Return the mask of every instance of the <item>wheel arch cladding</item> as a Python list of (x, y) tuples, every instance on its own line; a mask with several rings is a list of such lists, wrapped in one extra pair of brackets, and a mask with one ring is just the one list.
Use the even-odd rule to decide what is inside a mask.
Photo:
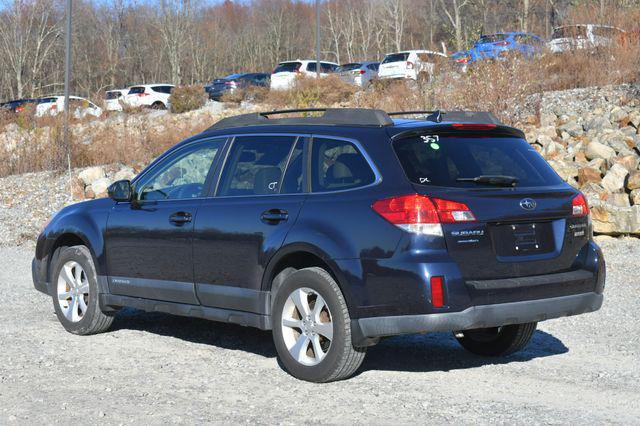
[[(348, 280), (338, 265), (320, 249), (314, 246), (306, 244), (292, 244), (282, 248), (272, 257), (267, 266), (263, 275), (262, 284), (262, 291), (268, 291), (277, 290), (277, 288), (284, 280), (274, 283), (274, 281), (279, 274), (289, 268), (293, 268), (284, 278), (296, 270), (311, 267), (319, 267), (327, 271), (336, 282), (338, 286), (341, 290), (346, 301), (350, 314), (355, 312), (352, 303), (352, 297)], [(276, 289), (271, 287), (275, 284)]]

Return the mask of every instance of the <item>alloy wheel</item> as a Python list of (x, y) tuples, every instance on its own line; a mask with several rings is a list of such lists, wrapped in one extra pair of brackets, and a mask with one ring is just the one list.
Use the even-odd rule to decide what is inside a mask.
[(283, 307), (281, 326), (284, 342), (292, 357), (301, 364), (307, 366), (313, 366), (319, 364), (326, 356), (329, 351), (333, 337), (333, 328), (332, 315), (326, 302), (318, 292), (309, 288), (298, 288), (289, 295)]
[(79, 263), (74, 261), (68, 261), (63, 266), (60, 271), (57, 282), (57, 296), (59, 305), (65, 318), (72, 322), (77, 322), (81, 320), (87, 311), (87, 307), (89, 299), (89, 284), (87, 274)]

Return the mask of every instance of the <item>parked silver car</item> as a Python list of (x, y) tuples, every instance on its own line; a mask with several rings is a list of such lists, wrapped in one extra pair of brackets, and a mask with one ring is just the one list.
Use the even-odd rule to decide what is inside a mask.
[(378, 75), (379, 62), (369, 61), (365, 61), (363, 62), (358, 62), (348, 63), (340, 66), (337, 70), (340, 79), (346, 83), (355, 85), (363, 88), (368, 86), (372, 80), (376, 79)]

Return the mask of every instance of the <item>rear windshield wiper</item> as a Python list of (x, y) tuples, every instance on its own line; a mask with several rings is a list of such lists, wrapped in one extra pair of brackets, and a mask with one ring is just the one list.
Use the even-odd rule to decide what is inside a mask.
[(499, 186), (515, 186), (518, 182), (518, 178), (512, 176), (498, 175), (482, 175), (474, 177), (468, 178), (464, 177), (455, 179), (459, 182), (472, 182), (480, 184), (485, 184)]

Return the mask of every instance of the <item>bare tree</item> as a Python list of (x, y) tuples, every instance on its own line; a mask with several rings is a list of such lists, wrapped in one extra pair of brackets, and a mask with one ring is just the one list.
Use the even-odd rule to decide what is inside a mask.
[(463, 8), (469, 4), (469, 0), (449, 0), (450, 5), (445, 4), (445, 0), (440, 0), (441, 9), (446, 16), (449, 24), (452, 28), (455, 36), (455, 42), (457, 50), (463, 50), (462, 15), (461, 13)]
[(44, 65), (49, 58), (60, 34), (60, 17), (56, 15), (53, 3), (45, 0), (32, 2), (23, 0), (17, 0), (4, 3), (4, 12), (0, 17), (0, 44), (2, 51), (0, 58), (15, 78), (10, 87), (12, 95), (19, 98), (27, 93), (33, 97), (36, 84), (43, 70)]

